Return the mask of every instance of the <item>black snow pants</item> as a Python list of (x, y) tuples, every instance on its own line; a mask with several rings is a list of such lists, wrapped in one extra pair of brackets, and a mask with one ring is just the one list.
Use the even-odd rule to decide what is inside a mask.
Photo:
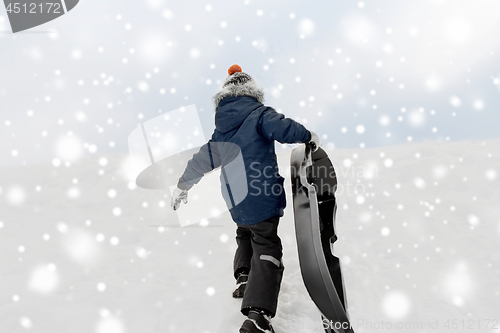
[(284, 268), (282, 261), (282, 244), (277, 232), (280, 216), (276, 216), (252, 225), (243, 225), (239, 224), (236, 233), (236, 239), (238, 247), (235, 254), (234, 263), (234, 273), (236, 278), (237, 273), (243, 270), (249, 270), (249, 275), (241, 307), (241, 312), (246, 316), (250, 308), (257, 308), (265, 310), (273, 317), (275, 316), (278, 302), (278, 296)]

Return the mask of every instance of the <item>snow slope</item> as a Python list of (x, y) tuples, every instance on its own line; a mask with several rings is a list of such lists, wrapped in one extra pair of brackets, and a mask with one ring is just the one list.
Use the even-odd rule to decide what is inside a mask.
[[(98, 156), (61, 166), (43, 164), (0, 170), (0, 332), (89, 333), (236, 332), (244, 318), (239, 312), (240, 301), (231, 298), (234, 282), (231, 272), (235, 227), (227, 213), (203, 226), (193, 225), (181, 228), (174, 213), (169, 207), (169, 191), (134, 188), (120, 172), (125, 156)], [(500, 238), (499, 141), (479, 142), (428, 142), (373, 149), (328, 150), (337, 171), (339, 182), (336, 254), (342, 259), (351, 319), (357, 332), (438, 332), (493, 332), (500, 331), (499, 242)], [(288, 206), (279, 230), (283, 242), (285, 271), (280, 296), (278, 313), (273, 322), (277, 333), (292, 332), (322, 332), (320, 317), (303, 286), (298, 267), (291, 200), (288, 196)], [(282, 174), (286, 175), (289, 162), (290, 149), (283, 149), (278, 151)], [(203, 209), (189, 204), (180, 209)], [(207, 196), (215, 189), (205, 188)]]

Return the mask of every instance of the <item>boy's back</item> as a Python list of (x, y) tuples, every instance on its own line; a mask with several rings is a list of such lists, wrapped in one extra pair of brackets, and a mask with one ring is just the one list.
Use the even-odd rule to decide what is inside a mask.
[[(300, 124), (279, 114), (272, 108), (264, 105), (253, 97), (247, 96), (227, 96), (218, 103), (215, 119), (216, 128), (206, 147), (202, 147), (199, 152), (193, 156), (179, 182), (179, 188), (187, 188), (196, 183), (207, 172), (222, 165), (223, 171), (221, 176), (222, 192), (234, 221), (239, 224), (253, 224), (275, 215), (283, 216), (283, 210), (286, 206), (285, 195), (283, 188), (283, 177), (279, 176), (274, 140), (284, 143), (293, 143), (308, 142), (311, 136), (308, 130)], [(239, 149), (244, 163), (244, 170), (224, 168), (231, 160), (225, 157), (238, 155), (234, 151)], [(244, 187), (247, 191), (246, 197), (241, 201), (232, 193), (242, 193)], [(233, 145), (221, 144), (219, 143), (232, 143)]]

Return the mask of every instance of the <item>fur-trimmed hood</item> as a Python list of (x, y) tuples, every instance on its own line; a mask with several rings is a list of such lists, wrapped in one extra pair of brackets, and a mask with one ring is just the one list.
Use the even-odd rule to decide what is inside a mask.
[[(223, 86), (222, 90), (216, 94), (213, 98), (216, 110), (221, 100), (229, 96), (249, 96), (255, 98), (258, 102), (263, 103), (264, 99), (264, 95), (263, 90), (259, 88), (255, 82), (248, 74), (237, 72), (227, 77)], [(247, 82), (241, 83), (237, 83), (243, 80)]]

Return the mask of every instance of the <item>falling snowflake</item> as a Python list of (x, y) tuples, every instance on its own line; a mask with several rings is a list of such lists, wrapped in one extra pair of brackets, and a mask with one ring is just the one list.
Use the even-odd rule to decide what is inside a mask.
[(426, 186), (426, 182), (422, 178), (418, 177), (416, 178), (415, 178), (413, 182), (416, 187), (420, 189), (424, 189)]
[(449, 99), (451, 105), (457, 108), (461, 106), (462, 104), (462, 102), (460, 98), (456, 96), (454, 96), (450, 97), (450, 101)]
[(24, 203), (27, 197), (26, 193), (23, 187), (19, 186), (12, 186), (7, 190), (6, 195), (8, 203), (14, 206), (18, 206)]
[(392, 291), (384, 296), (382, 300), (382, 311), (389, 319), (394, 320), (399, 320), (403, 319), (408, 316), (411, 309), (411, 305), (412, 303), (410, 297), (406, 294), (402, 292), (398, 291)]
[(53, 291), (58, 287), (60, 280), (59, 275), (56, 270), (56, 266), (53, 264), (48, 264), (39, 266), (32, 271), (28, 286), (32, 290), (39, 293), (47, 294)]
[(496, 170), (492, 169), (488, 169), (485, 174), (486, 179), (492, 181), (496, 179), (497, 178), (497, 174)]
[(212, 296), (215, 294), (215, 288), (211, 287), (208, 287), (206, 290), (207, 295)]
[(123, 323), (120, 319), (111, 316), (107, 316), (107, 317), (102, 319), (97, 323), (96, 328), (96, 333), (125, 333), (125, 327)]

